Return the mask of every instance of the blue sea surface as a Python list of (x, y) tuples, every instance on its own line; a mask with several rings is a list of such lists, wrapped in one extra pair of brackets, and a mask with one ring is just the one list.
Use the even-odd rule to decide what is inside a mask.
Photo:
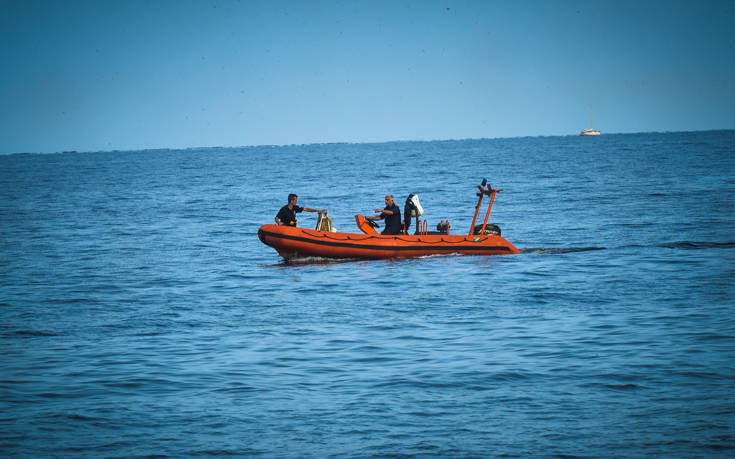
[[(5, 457), (397, 457), (734, 457), (735, 446), (735, 131), (698, 132), (358, 144), (337, 144), (0, 156), (0, 456)], [(256, 238), (259, 225), (270, 223), (290, 192), (299, 194), (299, 205), (327, 209), (338, 231), (356, 232), (354, 214), (372, 215), (390, 192), (401, 209), (408, 193), (419, 194), (430, 228), (449, 218), (453, 233), (468, 232), (474, 211), (476, 187), (484, 176), (500, 192), (496, 197), (490, 218), (522, 253), (505, 256), (440, 256), (412, 259), (334, 262), (317, 259), (288, 264)], [(299, 226), (314, 227), (317, 214), (301, 213)]]

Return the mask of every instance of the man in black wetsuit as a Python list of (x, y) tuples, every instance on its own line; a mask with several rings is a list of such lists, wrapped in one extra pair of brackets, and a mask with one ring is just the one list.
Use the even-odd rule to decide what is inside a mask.
[(276, 224), (280, 225), (295, 226), (297, 225), (296, 213), (299, 213), (303, 211), (325, 213), (325, 209), (320, 210), (306, 207), (301, 207), (297, 206), (298, 198), (297, 194), (288, 194), (288, 204), (282, 207), (275, 218)]
[(401, 234), (403, 230), (401, 222), (401, 216), (399, 207), (394, 203), (393, 196), (389, 194), (385, 198), (386, 207), (383, 209), (375, 209), (375, 213), (380, 213), (380, 215), (375, 217), (366, 217), (366, 220), (378, 220), (385, 219), (385, 227), (381, 234), (386, 235), (394, 235)]

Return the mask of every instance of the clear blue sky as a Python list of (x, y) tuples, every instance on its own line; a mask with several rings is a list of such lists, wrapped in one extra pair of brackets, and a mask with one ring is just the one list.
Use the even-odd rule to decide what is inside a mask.
[(735, 1), (377, 1), (132, 1), (65, 1), (0, 0), (0, 153), (113, 150), (374, 141), (479, 138), (577, 134), (582, 128), (595, 127), (606, 133), (722, 129), (735, 129)]

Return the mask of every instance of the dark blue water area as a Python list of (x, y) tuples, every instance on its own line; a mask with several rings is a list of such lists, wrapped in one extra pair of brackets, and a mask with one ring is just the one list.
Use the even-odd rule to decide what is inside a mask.
[[(260, 457), (644, 457), (733, 457), (735, 449), (735, 131), (708, 132), (263, 147), (1, 156), (0, 164), (0, 456), (7, 457), (255, 456)], [(301, 206), (327, 208), (338, 230), (355, 232), (354, 215), (382, 207), (385, 193), (393, 193), (400, 207), (409, 193), (419, 194), (430, 227), (449, 218), (454, 234), (468, 231), (476, 203), (475, 188), (483, 177), (502, 191), (495, 200), (490, 218), (523, 253), (509, 256), (440, 256), (414, 259), (334, 262), (313, 259), (289, 264), (257, 239), (258, 226), (271, 222), (289, 193), (299, 193)], [(302, 213), (299, 226), (314, 227), (316, 214)]]

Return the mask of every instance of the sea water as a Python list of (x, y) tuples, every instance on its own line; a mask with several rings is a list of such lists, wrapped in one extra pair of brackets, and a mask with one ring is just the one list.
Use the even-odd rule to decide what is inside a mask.
[[(0, 451), (2, 457), (124, 457), (147, 456), (365, 457), (624, 456), (732, 457), (735, 450), (735, 131), (470, 140), (10, 155), (0, 157)], [(510, 256), (440, 256), (414, 259), (335, 262), (317, 259), (288, 264), (256, 238), (259, 225), (270, 223), (291, 192), (299, 194), (299, 205), (327, 209), (337, 230), (355, 232), (354, 214), (374, 215), (389, 192), (401, 208), (409, 193), (419, 194), (430, 229), (447, 218), (454, 234), (467, 233), (474, 213), (476, 187), (484, 177), (499, 189), (489, 218), (522, 253)], [(313, 228), (317, 214), (301, 213), (298, 225)]]

